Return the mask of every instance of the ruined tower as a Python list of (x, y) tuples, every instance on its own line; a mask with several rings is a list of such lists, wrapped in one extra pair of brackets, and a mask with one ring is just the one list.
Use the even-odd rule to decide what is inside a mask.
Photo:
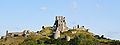
[(8, 36), (8, 29), (6, 32), (6, 39)]
[(54, 24), (55, 32), (56, 30), (61, 32), (68, 31), (68, 28), (66, 24), (65, 17), (61, 16), (56, 16), (56, 18), (54, 19), (56, 19)]

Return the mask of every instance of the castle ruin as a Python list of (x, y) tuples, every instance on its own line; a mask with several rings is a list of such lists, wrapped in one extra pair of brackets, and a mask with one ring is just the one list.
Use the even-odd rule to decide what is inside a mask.
[(56, 18), (54, 25), (53, 25), (55, 33), (54, 31), (54, 39), (56, 39), (60, 37), (60, 33), (67, 31), (68, 31), (68, 28), (66, 24), (65, 17), (61, 16), (56, 16), (55, 20)]
[(53, 27), (55, 28), (55, 32), (56, 30), (61, 32), (68, 31), (68, 28), (66, 24), (65, 17), (61, 16), (56, 16), (56, 19)]
[(23, 36), (26, 37), (30, 34), (30, 31), (29, 30), (25, 30), (22, 32), (13, 32), (9, 33), (7, 29), (6, 34), (5, 38), (6, 36), (6, 38), (11, 37)]

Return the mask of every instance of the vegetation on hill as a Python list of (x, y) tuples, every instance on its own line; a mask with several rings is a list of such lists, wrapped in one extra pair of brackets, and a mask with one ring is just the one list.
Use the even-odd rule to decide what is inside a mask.
[[(54, 33), (53, 29), (50, 27), (46, 27), (44, 28), (39, 32), (35, 33), (37, 32), (33, 32), (29, 35), (31, 36), (25, 37), (19, 37), (13, 38), (1, 39), (0, 41), (0, 45), (120, 45), (120, 41), (116, 40), (106, 39), (99, 38), (99, 39), (95, 37), (94, 38), (94, 34), (90, 32), (83, 30), (79, 30), (71, 29), (68, 31), (64, 32), (60, 34), (60, 38), (56, 39), (54, 39), (52, 34)], [(70, 38), (70, 41), (67, 41), (65, 38), (66, 36), (70, 36), (71, 40)], [(76, 32), (75, 34), (70, 33), (73, 31), (77, 31)]]

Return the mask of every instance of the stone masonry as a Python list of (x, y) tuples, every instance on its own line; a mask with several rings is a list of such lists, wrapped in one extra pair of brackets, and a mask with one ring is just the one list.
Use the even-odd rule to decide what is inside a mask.
[(61, 32), (68, 31), (68, 28), (66, 24), (65, 17), (61, 16), (56, 16), (56, 19), (54, 24), (55, 32), (57, 30)]
[(55, 30), (53, 31), (55, 31), (54, 34), (54, 39), (58, 39), (60, 37), (60, 33), (65, 32), (63, 31), (68, 31), (68, 28), (65, 21), (65, 17), (61, 16), (56, 16), (55, 20), (56, 18), (55, 22), (53, 26)]

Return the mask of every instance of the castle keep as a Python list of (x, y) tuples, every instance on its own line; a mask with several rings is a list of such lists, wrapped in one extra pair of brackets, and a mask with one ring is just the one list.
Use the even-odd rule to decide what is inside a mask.
[[(54, 39), (58, 39), (60, 36), (60, 34), (64, 32), (69, 30), (66, 24), (65, 17), (63, 16), (56, 16), (55, 18), (55, 22), (53, 26), (54, 30), (53, 37), (54, 35)], [(81, 26), (81, 28), (78, 24), (77, 26), (73, 27), (73, 29), (78, 30), (85, 30), (87, 29), (83, 27), (85, 26)], [(70, 37), (68, 36), (66, 38), (68, 42), (70, 39)], [(78, 31), (73, 31), (70, 33), (74, 34)]]
[(53, 27), (55, 28), (55, 31), (60, 31), (61, 32), (68, 31), (68, 28), (66, 24), (65, 17), (61, 16), (57, 16), (55, 17), (56, 19)]
[(54, 25), (53, 25), (55, 33), (54, 31), (54, 39), (56, 39), (60, 37), (60, 33), (66, 31), (68, 31), (68, 28), (66, 24), (65, 17), (61, 16), (56, 16), (55, 19), (56, 19)]

